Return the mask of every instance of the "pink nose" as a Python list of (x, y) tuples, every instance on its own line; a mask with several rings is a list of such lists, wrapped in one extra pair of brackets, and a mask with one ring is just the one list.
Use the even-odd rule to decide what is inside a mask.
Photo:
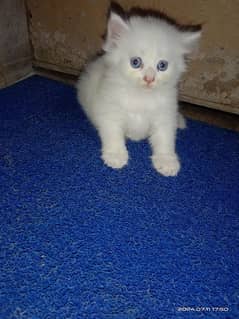
[(144, 81), (148, 84), (152, 83), (155, 79), (155, 78), (151, 76), (146, 76), (146, 74), (143, 78)]

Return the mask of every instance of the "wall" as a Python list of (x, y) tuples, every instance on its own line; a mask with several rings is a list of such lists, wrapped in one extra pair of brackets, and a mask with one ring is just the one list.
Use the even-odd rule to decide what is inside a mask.
[(23, 0), (0, 0), (0, 70), (0, 88), (11, 84), (23, 78), (32, 72), (32, 56), (29, 41), (25, 6)]

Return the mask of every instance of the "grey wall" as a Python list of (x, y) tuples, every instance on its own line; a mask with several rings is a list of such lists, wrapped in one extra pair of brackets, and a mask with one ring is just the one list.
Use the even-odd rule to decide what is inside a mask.
[(28, 35), (27, 19), (24, 0), (0, 0), (0, 88), (11, 84), (23, 78), (31, 72), (32, 58), (31, 50)]

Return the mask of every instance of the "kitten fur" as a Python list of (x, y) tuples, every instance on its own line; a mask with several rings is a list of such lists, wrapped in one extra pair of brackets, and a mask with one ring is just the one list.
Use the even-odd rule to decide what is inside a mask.
[[(180, 77), (186, 68), (185, 61), (185, 55), (191, 52), (196, 46), (201, 34), (199, 29), (182, 29), (164, 19), (153, 16), (130, 16), (124, 20), (117, 12), (111, 11), (108, 18), (107, 33), (103, 46), (104, 54), (88, 64), (78, 80), (77, 87), (78, 99), (86, 114), (98, 131), (102, 145), (102, 158), (105, 164), (118, 170), (128, 163), (128, 153), (125, 142), (127, 138), (137, 141), (147, 138), (152, 148), (152, 164), (159, 173), (165, 176), (176, 176), (180, 169), (180, 162), (175, 149), (176, 132), (178, 128), (185, 128), (185, 121), (183, 117), (178, 111), (178, 91), (177, 87)], [(132, 67), (130, 62), (132, 57), (140, 57), (142, 64), (137, 68)], [(160, 60), (168, 61), (168, 68), (164, 71), (157, 70), (157, 65)]]

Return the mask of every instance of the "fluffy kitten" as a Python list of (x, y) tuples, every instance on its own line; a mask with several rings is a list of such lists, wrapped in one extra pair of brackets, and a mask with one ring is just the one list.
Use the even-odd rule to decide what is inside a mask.
[(192, 51), (200, 36), (200, 29), (196, 28), (191, 30), (181, 29), (176, 25), (170, 23), (170, 19), (157, 18), (153, 16), (132, 16), (126, 19), (111, 11), (108, 21), (107, 35), (102, 47), (105, 53), (94, 61), (88, 64), (86, 69), (80, 77), (77, 85), (79, 101), (88, 117), (97, 129), (102, 143), (102, 158), (105, 164), (113, 168), (121, 168), (128, 163), (128, 153), (125, 142), (126, 137), (136, 141), (148, 138), (152, 148), (152, 163), (156, 170), (164, 176), (176, 176), (180, 168), (180, 163), (175, 148), (176, 131), (178, 127), (185, 127), (184, 118), (178, 113), (177, 86), (180, 76), (185, 70), (185, 61), (184, 56)]

